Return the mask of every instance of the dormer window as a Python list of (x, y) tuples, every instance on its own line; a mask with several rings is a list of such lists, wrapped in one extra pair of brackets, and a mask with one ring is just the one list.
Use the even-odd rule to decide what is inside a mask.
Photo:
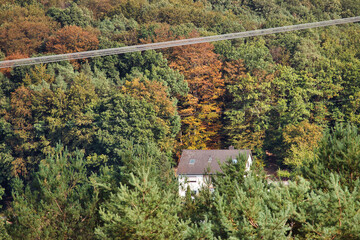
[(195, 159), (190, 159), (189, 164), (194, 165), (195, 163)]

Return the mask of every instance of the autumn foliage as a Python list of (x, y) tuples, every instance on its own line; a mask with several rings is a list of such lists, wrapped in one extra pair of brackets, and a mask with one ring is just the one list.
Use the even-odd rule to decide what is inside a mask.
[(95, 33), (85, 30), (80, 27), (76, 26), (65, 26), (64, 28), (60, 29), (52, 36), (48, 40), (46, 44), (46, 49), (50, 52), (59, 54), (77, 52), (97, 49), (99, 42)]
[(33, 162), (29, 159), (31, 159), (31, 153), (34, 147), (33, 122), (32, 103), (33, 93), (34, 92), (23, 86), (21, 86), (14, 92), (11, 95), (10, 109), (4, 117), (10, 122), (14, 129), (14, 134), (11, 138), (7, 139), (9, 144), (13, 147), (15, 160), (12, 162), (13, 168), (13, 175), (20, 175), (25, 176), (28, 172), (29, 168), (28, 164)]
[(0, 45), (2, 50), (8, 55), (15, 54), (13, 53), (19, 52), (23, 54), (29, 55), (37, 52), (43, 41), (49, 37), (53, 28), (55, 24), (51, 21), (49, 17), (43, 16), (32, 16), (30, 17), (21, 17), (10, 22), (6, 22), (0, 26)]
[[(180, 115), (183, 116), (182, 121), (183, 125), (181, 137), (181, 143), (186, 148), (199, 149), (220, 147), (220, 131), (221, 127), (220, 118), (222, 106), (221, 99), (225, 91), (224, 79), (222, 79), (221, 72), (222, 62), (218, 59), (218, 55), (213, 52), (214, 46), (208, 43), (201, 44), (192, 45), (174, 48), (170, 62), (170, 66), (175, 69), (180, 71), (185, 77), (190, 89), (189, 94), (183, 99), (179, 108)], [(193, 32), (190, 37), (197, 37), (198, 33)]]

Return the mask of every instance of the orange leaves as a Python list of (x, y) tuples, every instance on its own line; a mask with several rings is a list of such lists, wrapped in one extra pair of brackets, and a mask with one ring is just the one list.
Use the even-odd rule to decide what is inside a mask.
[(57, 31), (54, 36), (50, 37), (46, 45), (46, 49), (50, 52), (59, 54), (77, 52), (90, 50), (97, 49), (99, 42), (97, 38), (96, 34), (85, 30), (80, 27), (74, 26), (65, 26), (65, 27)]
[[(208, 43), (174, 48), (169, 60), (172, 68), (180, 71), (185, 77), (190, 89), (188, 97), (182, 99), (179, 109), (180, 115), (183, 116), (182, 122), (183, 124), (181, 140), (184, 148), (200, 149), (207, 148), (219, 148), (221, 135), (220, 130), (222, 126), (220, 120), (220, 113), (222, 105), (222, 100), (225, 90), (225, 82), (221, 75), (222, 63), (218, 60), (218, 55), (213, 52), (214, 46)], [(193, 32), (190, 37), (195, 37), (199, 36), (197, 33)]]
[(232, 60), (224, 62), (224, 63), (222, 67), (224, 79), (225, 79), (226, 83), (230, 84), (234, 84), (236, 83), (238, 79), (246, 77), (246, 69), (244, 65), (242, 60)]
[[(221, 70), (222, 63), (218, 60), (218, 56), (213, 52), (214, 46), (208, 43), (200, 44), (178, 47), (173, 50), (172, 57), (170, 60), (170, 67), (180, 71), (185, 76), (190, 88), (190, 93), (204, 101), (214, 100), (224, 93), (224, 82), (221, 78)], [(191, 37), (195, 37), (197, 36), (194, 32)]]
[(7, 115), (7, 119), (11, 122), (14, 128), (21, 131), (22, 130), (28, 130), (32, 128), (31, 124), (32, 116), (31, 105), (32, 107), (32, 91), (27, 88), (26, 89), (23, 85), (17, 89), (11, 95), (11, 109), (10, 114)]
[(15, 176), (24, 176), (28, 174), (28, 171), (26, 167), (26, 163), (23, 158), (16, 158), (12, 163), (12, 175)]
[(5, 6), (6, 10), (0, 11), (0, 47), (5, 54), (8, 56), (17, 52), (26, 55), (30, 55), (36, 52), (37, 48), (39, 48), (43, 41), (49, 37), (53, 28), (57, 26), (55, 22), (49, 17), (45, 16), (45, 11), (38, 5), (26, 5), (24, 8), (17, 5), (9, 5)]
[(23, 54), (28, 55), (35, 53), (37, 48), (41, 45), (44, 40), (49, 37), (51, 31), (55, 24), (51, 21), (49, 17), (43, 16), (33, 16), (29, 17), (22, 17), (15, 20), (11, 22), (6, 22), (0, 26), (0, 44), (3, 51), (8, 55), (18, 52)]

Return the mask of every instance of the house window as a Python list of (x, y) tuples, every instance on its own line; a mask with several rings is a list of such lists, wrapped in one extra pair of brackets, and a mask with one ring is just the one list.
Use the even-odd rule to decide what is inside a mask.
[(195, 159), (190, 159), (189, 164), (190, 164), (194, 165), (195, 163)]
[(235, 164), (238, 162), (237, 159), (232, 159), (232, 163)]
[(197, 181), (197, 179), (193, 177), (191, 177), (187, 179), (187, 182), (190, 183), (196, 183)]

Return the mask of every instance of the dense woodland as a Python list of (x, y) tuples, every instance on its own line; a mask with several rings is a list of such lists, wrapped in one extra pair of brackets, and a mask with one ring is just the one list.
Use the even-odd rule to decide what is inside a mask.
[[(356, 23), (265, 36), (110, 56), (40, 65), (0, 69), (0, 175), (2, 214), (0, 226), (0, 239), (355, 239), (360, 238), (360, 26)], [(360, 16), (360, 0), (75, 0), (0, 0), (0, 60), (6, 60), (182, 39), (349, 17)], [(178, 185), (174, 171), (182, 149), (222, 149), (231, 145), (239, 149), (251, 149), (256, 160), (251, 172), (244, 173), (245, 162), (222, 165), (223, 173), (213, 177), (214, 194), (206, 188), (194, 197), (189, 191), (185, 199), (178, 197)], [(276, 182), (269, 184), (263, 168), (271, 162), (279, 166), (278, 176), (291, 179), (288, 187)]]

